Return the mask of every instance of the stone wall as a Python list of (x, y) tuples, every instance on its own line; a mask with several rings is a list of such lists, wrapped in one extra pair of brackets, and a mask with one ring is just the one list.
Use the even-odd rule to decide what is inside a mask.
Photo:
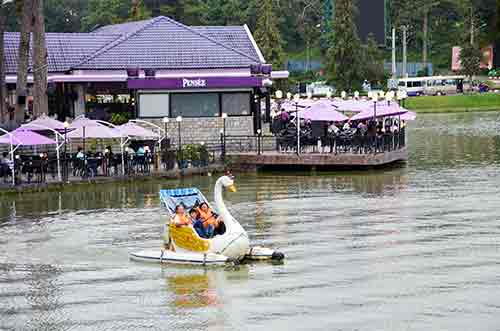
[[(181, 125), (181, 136), (182, 144), (197, 143), (203, 142), (207, 144), (218, 144), (220, 141), (220, 132), (224, 126), (222, 117), (215, 117), (213, 118), (183, 118)], [(253, 117), (249, 116), (240, 116), (236, 117), (228, 117), (226, 120), (226, 135), (232, 135), (245, 136), (254, 134), (253, 125)], [(171, 118), (168, 124), (168, 135), (173, 145), (178, 145), (178, 129), (179, 125), (175, 120), (175, 118)], [(156, 120), (147, 120), (163, 128), (164, 125), (161, 119)]]

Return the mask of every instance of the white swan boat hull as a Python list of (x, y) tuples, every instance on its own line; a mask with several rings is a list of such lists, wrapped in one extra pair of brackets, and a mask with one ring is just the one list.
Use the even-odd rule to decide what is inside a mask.
[(175, 252), (168, 250), (161, 250), (157, 249), (155, 250), (147, 250), (131, 253), (130, 258), (135, 261), (154, 263), (188, 264), (203, 265), (225, 265), (230, 261), (227, 256), (210, 253), (205, 254), (186, 252)]
[[(230, 191), (235, 192), (233, 177), (223, 176), (217, 180), (214, 190), (215, 209), (224, 225), (225, 231), (209, 239), (201, 238), (192, 226), (177, 226), (172, 223), (165, 224), (163, 249), (148, 250), (132, 253), (130, 256), (132, 260), (148, 262), (174, 263), (206, 265), (214, 265), (245, 260), (280, 260), (284, 259), (284, 254), (265, 247), (251, 247), (248, 235), (242, 226), (230, 213), (226, 207), (222, 197), (222, 192), (225, 187)], [(160, 190), (160, 200), (172, 218), (175, 214), (176, 205), (183, 204), (187, 210), (203, 202), (208, 204), (207, 200), (197, 188)]]

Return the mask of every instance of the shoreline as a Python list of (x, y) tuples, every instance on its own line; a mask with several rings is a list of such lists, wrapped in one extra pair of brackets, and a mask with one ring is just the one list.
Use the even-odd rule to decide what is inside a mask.
[(147, 174), (128, 175), (124, 177), (120, 176), (112, 177), (98, 177), (83, 179), (84, 178), (73, 179), (68, 182), (57, 182), (21, 184), (14, 186), (14, 187), (7, 184), (0, 184), (0, 197), (21, 194), (25, 194), (45, 192), (55, 192), (77, 187), (102, 184), (121, 183), (133, 182), (138, 180), (145, 181), (151, 181), (161, 179), (176, 179), (201, 175), (208, 175), (208, 173), (220, 173), (224, 171), (224, 166), (221, 164), (214, 164), (207, 167), (199, 168), (176, 169), (162, 172), (154, 172)]

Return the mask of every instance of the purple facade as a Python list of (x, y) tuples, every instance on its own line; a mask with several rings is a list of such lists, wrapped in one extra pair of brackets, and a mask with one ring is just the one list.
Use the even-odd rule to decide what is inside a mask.
[(262, 77), (206, 77), (202, 78), (179, 78), (157, 79), (132, 79), (128, 80), (128, 89), (170, 89), (174, 90), (191, 89), (218, 88), (251, 88), (262, 87)]

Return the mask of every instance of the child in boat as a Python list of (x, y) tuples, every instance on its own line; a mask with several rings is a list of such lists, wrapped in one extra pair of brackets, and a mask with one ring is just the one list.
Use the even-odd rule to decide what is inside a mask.
[(188, 226), (192, 225), (190, 218), (186, 216), (184, 207), (181, 203), (175, 207), (175, 215), (172, 220), (174, 224), (178, 227), (184, 226)]
[(212, 238), (214, 235), (215, 230), (219, 225), (220, 221), (218, 216), (211, 210), (206, 202), (204, 202), (200, 204), (200, 205), (197, 209), (199, 216), (203, 222), (203, 225), (208, 237), (208, 238)]
[(197, 233), (200, 237), (205, 239), (209, 239), (211, 234), (213, 233), (213, 227), (209, 226), (208, 228), (205, 228), (203, 224), (203, 220), (200, 218), (199, 213), (196, 208), (194, 208), (190, 210), (190, 216), (193, 226), (193, 227)]

